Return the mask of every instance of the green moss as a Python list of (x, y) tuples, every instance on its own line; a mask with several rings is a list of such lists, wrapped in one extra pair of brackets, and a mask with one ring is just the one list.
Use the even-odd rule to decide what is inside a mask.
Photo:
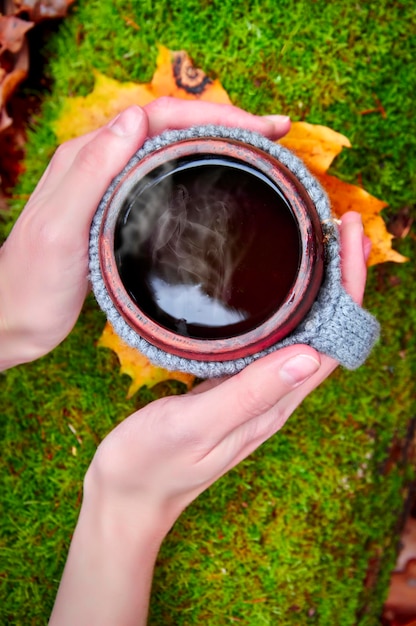
[[(397, 549), (397, 526), (413, 475), (412, 458), (400, 460), (414, 413), (415, 341), (415, 270), (413, 261), (402, 266), (389, 264), (371, 269), (365, 305), (381, 319), (383, 338), (365, 366), (353, 373), (340, 370), (308, 398), (279, 434), (205, 493), (181, 517), (163, 545), (155, 577), (150, 623), (179, 626), (206, 623), (220, 626), (235, 622), (252, 626), (313, 624), (376, 626)], [(19, 186), (19, 195), (30, 194), (57, 143), (50, 128), (66, 96), (89, 93), (93, 67), (120, 80), (148, 81), (152, 77), (159, 42), (172, 49), (184, 49), (212, 76), (218, 76), (234, 102), (256, 113), (286, 112), (294, 118), (325, 124), (348, 135), (354, 146), (339, 157), (333, 171), (352, 183), (361, 178), (366, 189), (390, 203), (386, 215), (415, 202), (416, 138), (413, 106), (416, 78), (411, 66), (415, 50), (416, 11), (410, 3), (386, 1), (361, 3), (313, 1), (179, 0), (162, 1), (92, 0), (75, 3), (72, 18), (65, 21), (48, 47), (49, 69), (54, 86), (29, 137), (26, 174)], [(105, 320), (90, 297), (75, 329), (60, 347), (38, 362), (1, 374), (2, 500), (3, 573), (0, 612), (3, 624), (43, 624), (49, 615), (79, 507), (83, 476), (99, 441), (120, 420), (158, 395), (182, 391), (178, 385), (163, 385), (152, 391), (144, 389), (127, 401), (128, 378), (119, 376), (117, 361), (111, 351), (95, 348)], [(400, 251), (415, 259), (414, 235), (399, 243)], [(378, 106), (380, 100), (387, 115), (362, 112)], [(23, 203), (15, 203), (6, 232)]]

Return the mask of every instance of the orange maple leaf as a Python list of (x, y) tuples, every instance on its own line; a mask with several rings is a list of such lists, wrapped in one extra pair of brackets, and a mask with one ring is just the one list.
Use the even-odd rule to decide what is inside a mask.
[(290, 132), (280, 142), (302, 159), (314, 176), (318, 179), (328, 195), (334, 215), (339, 218), (346, 212), (350, 210), (358, 211), (362, 217), (365, 232), (372, 242), (372, 248), (368, 264), (373, 265), (387, 261), (404, 262), (408, 260), (392, 248), (391, 244), (393, 237), (387, 230), (380, 213), (387, 204), (373, 196), (360, 187), (346, 183), (334, 176), (327, 174), (328, 169), (343, 147), (351, 147), (349, 140), (343, 135), (323, 126), (310, 124), (305, 122), (293, 122)]
[[(132, 103), (142, 106), (161, 96), (172, 96), (184, 99), (196, 99), (227, 104), (232, 102), (218, 80), (211, 80), (201, 69), (195, 68), (185, 50), (173, 52), (160, 45), (156, 70), (149, 84), (139, 84), (132, 82), (121, 83), (95, 71), (95, 85), (93, 91), (85, 97), (67, 98), (60, 117), (55, 123), (55, 130), (59, 143), (100, 127)], [(387, 205), (359, 187), (346, 183), (326, 172), (341, 149), (352, 146), (346, 137), (324, 126), (295, 121), (290, 132), (280, 142), (299, 156), (328, 192), (334, 214), (339, 217), (348, 210), (353, 209), (362, 214), (365, 231), (372, 242), (372, 250), (369, 263), (373, 264), (388, 261), (402, 262), (407, 260), (391, 248), (392, 235), (387, 232), (384, 222), (379, 213)], [(163, 380), (175, 378), (191, 386), (193, 378), (178, 372), (172, 373), (150, 364), (146, 357), (128, 346), (115, 335), (108, 323), (98, 344), (111, 348), (118, 354), (121, 364), (121, 372), (130, 375), (133, 381), (128, 392), (130, 397), (141, 385), (151, 386)]]
[(168, 96), (190, 100), (199, 100), (213, 102), (221, 104), (231, 104), (231, 100), (219, 81), (210, 79), (201, 69), (195, 68), (188, 54), (184, 51), (171, 51), (163, 46), (159, 46), (159, 52), (156, 70), (150, 83), (150, 87), (155, 97)]

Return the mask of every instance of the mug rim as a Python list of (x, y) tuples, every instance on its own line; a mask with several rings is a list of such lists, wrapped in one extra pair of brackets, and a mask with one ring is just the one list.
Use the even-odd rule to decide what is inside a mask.
[[(292, 332), (309, 311), (322, 283), (324, 247), (320, 219), (313, 202), (300, 182), (292, 172), (276, 158), (259, 148), (235, 139), (212, 137), (182, 139), (159, 148), (146, 155), (121, 177), (105, 205), (99, 231), (99, 263), (106, 290), (119, 314), (123, 317), (130, 327), (151, 344), (171, 354), (189, 359), (209, 361), (232, 360), (257, 353), (271, 346)], [(300, 233), (300, 258), (297, 275), (284, 301), (270, 317), (256, 327), (228, 338), (197, 338), (180, 335), (153, 320), (134, 302), (124, 286), (118, 271), (114, 248), (115, 233), (118, 216), (128, 194), (142, 178), (160, 166), (181, 158), (194, 156), (200, 158), (205, 155), (228, 158), (239, 161), (264, 175), (280, 190), (290, 207)]]

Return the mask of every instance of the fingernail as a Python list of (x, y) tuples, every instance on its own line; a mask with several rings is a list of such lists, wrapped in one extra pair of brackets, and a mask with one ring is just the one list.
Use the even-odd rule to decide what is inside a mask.
[(316, 373), (320, 366), (320, 362), (311, 355), (301, 354), (293, 357), (284, 362), (280, 370), (280, 377), (290, 386), (294, 387), (302, 383), (315, 373)]
[(362, 218), (360, 214), (354, 211), (349, 211), (341, 217), (341, 224), (344, 225), (351, 224), (355, 224), (360, 225), (361, 229), (361, 232), (363, 232), (363, 227)]
[(264, 118), (269, 120), (276, 124), (280, 125), (287, 124), (291, 121), (289, 116), (277, 115), (265, 115)]
[(143, 111), (137, 106), (132, 106), (127, 109), (118, 115), (108, 124), (108, 128), (115, 134), (121, 137), (124, 137), (132, 135), (136, 133), (143, 119)]

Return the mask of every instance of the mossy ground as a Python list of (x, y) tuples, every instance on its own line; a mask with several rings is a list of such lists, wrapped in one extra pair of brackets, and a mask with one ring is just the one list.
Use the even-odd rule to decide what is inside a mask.
[[(399, 460), (415, 413), (414, 395), (415, 357), (415, 236), (411, 234), (397, 246), (413, 260), (402, 266), (387, 264), (371, 270), (365, 305), (382, 321), (383, 337), (365, 366), (354, 372), (339, 370), (308, 399), (279, 434), (202, 496), (182, 516), (163, 545), (155, 575), (150, 622), (155, 625), (244, 624), (252, 626), (270, 625), (373, 626), (378, 622), (397, 548), (398, 523), (414, 471), (411, 450), (404, 461)], [(289, 1), (179, 0), (140, 1), (80, 0), (51, 43), (47, 56), (54, 87), (29, 138), (26, 173), (17, 192), (30, 193), (57, 144), (51, 128), (65, 96), (89, 92), (93, 67), (120, 80), (149, 81), (154, 70), (158, 42), (172, 49), (186, 49), (200, 67), (220, 79), (235, 104), (257, 113), (285, 112), (294, 118), (325, 124), (347, 135), (354, 146), (338, 159), (334, 171), (345, 180), (362, 183), (367, 190), (390, 203), (385, 218), (414, 203), (416, 187), (416, 127), (414, 119), (416, 10), (410, 2)], [(75, 329), (60, 347), (38, 362), (10, 370), (1, 377), (2, 435), (2, 584), (0, 608), (1, 623), (35, 625), (47, 622), (80, 504), (82, 479), (99, 441), (121, 419), (159, 394), (182, 391), (180, 385), (165, 384), (151, 391), (145, 388), (127, 402), (128, 379), (119, 376), (116, 356), (95, 346), (105, 320), (90, 297)], [(379, 99), (388, 115), (360, 113), (376, 107)], [(22, 207), (16, 203), (12, 216)]]

